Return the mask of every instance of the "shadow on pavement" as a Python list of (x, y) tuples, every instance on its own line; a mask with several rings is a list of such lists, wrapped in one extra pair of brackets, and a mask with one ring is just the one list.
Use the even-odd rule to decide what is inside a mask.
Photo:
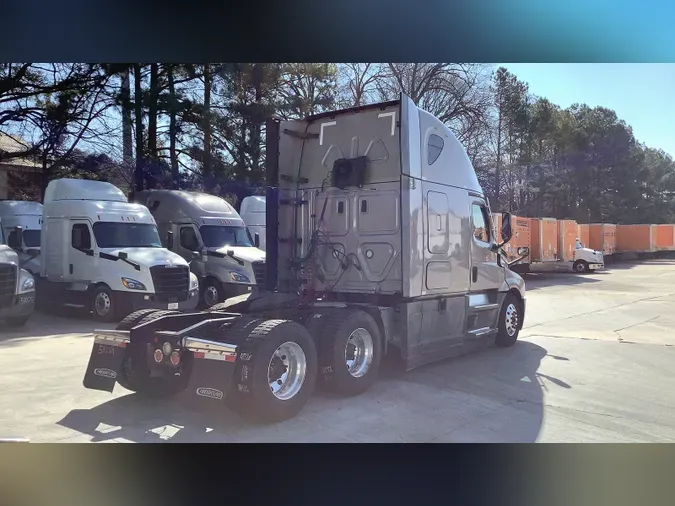
[(56, 338), (73, 336), (71, 334), (91, 334), (95, 328), (114, 328), (115, 324), (111, 324), (96, 322), (89, 318), (70, 318), (69, 315), (55, 315), (35, 312), (31, 317), (24, 327), (18, 328), (8, 327), (4, 325), (0, 326), (0, 345), (12, 345), (12, 340), (16, 340), (18, 345), (22, 339), (30, 339), (44, 337), (51, 337)]
[[(543, 358), (547, 356), (547, 352), (543, 347), (527, 341), (519, 341), (510, 349), (491, 348), (485, 351), (452, 360), (450, 365), (446, 367), (441, 363), (427, 366), (409, 373), (407, 380), (465, 393), (495, 402), (498, 406), (492, 412), (468, 425), (445, 435), (437, 442), (535, 442), (542, 427), (544, 406), (544, 391), (549, 388), (547, 381), (558, 387), (571, 388), (566, 382), (537, 373)], [(566, 357), (550, 356), (556, 360), (569, 361)]]
[(552, 286), (570, 286), (601, 282), (603, 276), (607, 275), (608, 271), (599, 271), (589, 274), (579, 274), (563, 272), (539, 273), (528, 273), (523, 275), (526, 285), (527, 291), (538, 290), (536, 289)]
[(470, 441), (531, 442), (537, 439), (543, 419), (543, 400), (542, 377), (553, 387), (571, 388), (565, 382), (536, 373), (539, 365), (546, 352), (542, 347), (524, 341), (509, 349), (492, 348), (383, 379), (364, 395), (350, 399), (337, 399), (318, 393), (296, 418), (274, 425), (256, 424), (217, 404), (205, 411), (188, 411), (179, 398), (163, 401), (150, 401), (137, 394), (125, 395), (90, 409), (73, 410), (57, 424), (92, 437), (93, 442), (112, 440), (139, 442), (224, 442), (323, 441), (346, 442), (344, 435), (353, 432), (352, 442), (402, 441)]

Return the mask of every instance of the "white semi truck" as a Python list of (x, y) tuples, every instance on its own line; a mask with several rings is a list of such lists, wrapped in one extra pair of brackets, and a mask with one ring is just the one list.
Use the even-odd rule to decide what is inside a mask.
[[(21, 267), (18, 253), (7, 245), (3, 228), (0, 222), (0, 322), (10, 327), (20, 327), (26, 324), (34, 310), (35, 304), (35, 282), (31, 273)], [(21, 240), (22, 229), (16, 229), (17, 240)]]
[(317, 383), (335, 393), (349, 397), (363, 393), (376, 381), (383, 357), (388, 353), (398, 356), (408, 369), (491, 345), (506, 347), (515, 344), (525, 316), (525, 284), (521, 277), (509, 269), (501, 247), (511, 239), (511, 214), (502, 214), (502, 242), (497, 242), (488, 202), (464, 148), (444, 123), (416, 106), (407, 96), (398, 100), (318, 115), (295, 121), (269, 120), (266, 126), (268, 194), (266, 200), (266, 220), (279, 226), (267, 226), (266, 290), (239, 296), (214, 306), (207, 312), (139, 312), (130, 314), (115, 330), (95, 330), (91, 356), (84, 377), (84, 387), (111, 392), (116, 383), (147, 396), (169, 396), (185, 391), (184, 402), (217, 403), (225, 401), (244, 414), (277, 422), (296, 415), (308, 401)]
[(121, 190), (107, 182), (73, 179), (59, 179), (50, 182), (45, 192), (41, 240), (40, 275), (37, 285), (40, 304), (73, 307), (91, 311), (97, 320), (112, 321), (137, 309), (153, 308), (191, 310), (196, 307), (199, 297), (198, 279), (190, 270), (188, 261), (163, 247), (155, 221), (145, 206), (129, 203)]
[(149, 190), (136, 193), (133, 200), (146, 206), (155, 218), (165, 247), (187, 259), (194, 258), (190, 268), (199, 277), (203, 305), (210, 307), (232, 297), (251, 292), (264, 284), (266, 270), (265, 252), (254, 246), (254, 241), (241, 218), (232, 206), (222, 198), (202, 193), (168, 190)]
[(35, 275), (39, 275), (39, 259), (43, 210), (42, 204), (38, 202), (26, 201), (6, 200), (0, 202), (0, 217), (4, 234), (8, 245), (18, 253), (20, 266)]
[(255, 244), (263, 251), (266, 249), (266, 196), (248, 196), (243, 199), (240, 208), (240, 215), (250, 232)]

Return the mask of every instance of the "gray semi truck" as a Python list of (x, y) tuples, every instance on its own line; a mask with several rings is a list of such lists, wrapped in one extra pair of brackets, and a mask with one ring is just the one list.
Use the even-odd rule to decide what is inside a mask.
[(398, 100), (323, 114), (296, 121), (269, 120), (266, 126), (268, 194), (266, 200), (266, 290), (231, 298), (205, 312), (142, 311), (130, 314), (115, 330), (95, 331), (93, 348), (84, 379), (84, 387), (111, 392), (116, 384), (148, 396), (180, 395), (195, 403), (224, 402), (241, 412), (271, 422), (295, 416), (304, 406), (316, 385), (349, 397), (366, 391), (376, 379), (385, 353), (398, 355), (408, 369), (493, 344), (505, 347), (515, 344), (525, 313), (524, 279), (510, 270), (501, 248), (511, 237), (511, 215), (502, 215), (502, 244), (496, 243), (488, 202), (462, 144), (441, 121), (416, 106), (407, 96)]
[(135, 193), (133, 200), (148, 207), (157, 224), (164, 246), (189, 261), (192, 271), (199, 279), (202, 303), (207, 308), (234, 296), (251, 292), (263, 283), (266, 271), (265, 262), (265, 253), (257, 247), (243, 220), (231, 205), (222, 198), (202, 193), (167, 190), (148, 190)]

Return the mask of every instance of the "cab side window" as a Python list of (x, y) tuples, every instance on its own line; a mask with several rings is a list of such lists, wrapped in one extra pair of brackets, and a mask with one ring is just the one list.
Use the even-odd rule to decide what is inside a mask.
[(193, 227), (182, 227), (180, 230), (180, 243), (181, 247), (186, 249), (190, 251), (197, 251), (199, 248), (199, 243), (197, 238), (196, 233)]
[(72, 226), (71, 237), (71, 244), (74, 249), (81, 250), (92, 250), (90, 230), (86, 224), (76, 224)]
[(428, 141), (428, 165), (432, 165), (439, 157), (442, 151), (444, 146), (444, 142), (443, 138), (435, 134), (430, 134)]
[(489, 221), (486, 217), (487, 213), (484, 207), (478, 204), (472, 204), (472, 226), (474, 238), (479, 241), (486, 243), (490, 243), (490, 234)]

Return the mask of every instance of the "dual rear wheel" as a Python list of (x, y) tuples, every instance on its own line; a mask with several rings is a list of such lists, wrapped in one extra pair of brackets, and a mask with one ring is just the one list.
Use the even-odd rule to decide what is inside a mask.
[(376, 379), (383, 349), (380, 330), (372, 317), (361, 310), (347, 310), (323, 314), (313, 314), (305, 325), (289, 320), (257, 320), (250, 323), (248, 334), (240, 348), (232, 391), (228, 397), (232, 407), (244, 414), (269, 422), (276, 422), (293, 417), (304, 407), (318, 383), (329, 391), (346, 396), (358, 395), (366, 391)]

